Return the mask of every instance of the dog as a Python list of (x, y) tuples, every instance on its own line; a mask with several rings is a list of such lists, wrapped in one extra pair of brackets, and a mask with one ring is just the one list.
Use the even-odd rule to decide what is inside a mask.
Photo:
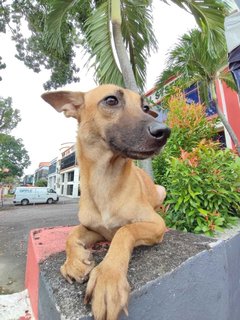
[[(127, 279), (127, 272), (130, 258), (134, 247), (142, 245), (154, 245), (162, 241), (166, 228), (164, 221), (157, 212), (167, 194), (164, 187), (155, 185), (149, 176), (141, 169), (135, 165), (132, 159), (146, 159), (158, 153), (165, 144), (170, 134), (170, 129), (156, 120), (157, 114), (149, 109), (143, 98), (139, 94), (112, 84), (100, 86), (86, 93), (65, 91), (46, 92), (41, 97), (59, 112), (64, 112), (66, 117), (75, 117), (78, 122), (77, 145), (77, 157), (81, 175), (80, 184), (81, 194), (79, 214), (80, 225), (76, 226), (67, 238), (66, 247), (66, 260), (60, 271), (64, 278), (70, 283), (74, 280), (81, 282), (88, 280), (84, 303), (91, 303), (93, 316), (97, 320), (117, 320), (122, 310), (128, 315), (127, 307), (130, 289)], [(109, 249), (104, 259), (99, 265), (95, 266), (89, 247), (95, 243), (106, 240), (111, 242)]]

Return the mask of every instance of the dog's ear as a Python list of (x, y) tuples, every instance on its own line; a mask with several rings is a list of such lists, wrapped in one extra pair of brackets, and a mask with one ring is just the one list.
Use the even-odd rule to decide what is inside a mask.
[(79, 109), (83, 106), (84, 102), (84, 93), (80, 92), (64, 91), (56, 91), (54, 92), (47, 92), (41, 95), (42, 98), (59, 112), (64, 112), (65, 116), (68, 117), (73, 117), (77, 119), (79, 119)]

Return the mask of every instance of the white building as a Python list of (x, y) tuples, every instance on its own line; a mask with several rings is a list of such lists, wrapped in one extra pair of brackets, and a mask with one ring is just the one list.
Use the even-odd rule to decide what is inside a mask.
[(80, 196), (79, 179), (80, 173), (77, 164), (75, 149), (75, 143), (65, 143), (61, 145), (59, 156), (51, 161), (48, 179), (48, 187), (54, 189), (59, 195), (71, 197), (75, 198)]
[(59, 194), (60, 194), (60, 182), (59, 165), (59, 161), (57, 157), (50, 162), (50, 163), (48, 175), (48, 187), (54, 190)]

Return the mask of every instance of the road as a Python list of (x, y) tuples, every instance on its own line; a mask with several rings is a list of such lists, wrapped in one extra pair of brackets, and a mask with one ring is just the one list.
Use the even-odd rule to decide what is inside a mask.
[(18, 292), (24, 290), (24, 283), (25, 271), (27, 248), (27, 244), (29, 231), (36, 228), (58, 226), (76, 225), (78, 222), (77, 212), (78, 214), (78, 199), (72, 199), (62, 198), (58, 203), (50, 205), (44, 204), (21, 206), (7, 206), (0, 209), (0, 294), (4, 294)]

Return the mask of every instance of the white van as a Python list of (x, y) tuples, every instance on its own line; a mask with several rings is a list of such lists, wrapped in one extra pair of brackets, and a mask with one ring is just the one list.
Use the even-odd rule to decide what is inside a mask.
[(13, 201), (14, 204), (18, 204), (25, 205), (39, 203), (46, 203), (51, 204), (59, 200), (57, 193), (52, 189), (50, 189), (46, 187), (17, 187), (15, 193)]

